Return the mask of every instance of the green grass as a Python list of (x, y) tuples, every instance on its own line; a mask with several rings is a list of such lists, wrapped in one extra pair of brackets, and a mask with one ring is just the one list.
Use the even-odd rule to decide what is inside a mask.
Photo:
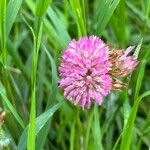
[[(88, 0), (1, 0), (0, 3), (0, 111), (6, 111), (5, 122), (0, 128), (5, 137), (11, 139), (10, 144), (6, 146), (5, 150), (42, 150), (69, 150), (113, 150), (146, 150), (150, 148), (150, 112), (149, 108), (150, 104), (150, 18), (150, 0), (140, 0), (136, 1), (124, 0), (96, 0), (92, 1)], [(73, 38), (79, 39), (81, 36), (94, 34), (101, 37), (104, 41), (120, 48), (125, 48), (132, 44), (137, 46), (133, 54), (139, 59), (139, 64), (135, 71), (128, 77), (124, 80), (128, 82), (128, 86), (119, 91), (113, 91), (105, 98), (103, 104), (99, 106), (93, 104), (91, 108), (83, 110), (78, 106), (73, 105), (63, 97), (63, 90), (58, 87), (59, 76), (58, 69), (62, 52)]]

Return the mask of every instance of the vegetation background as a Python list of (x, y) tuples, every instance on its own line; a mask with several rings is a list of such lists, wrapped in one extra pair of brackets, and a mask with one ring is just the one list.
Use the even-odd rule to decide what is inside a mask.
[[(1, 0), (0, 3), (0, 94), (0, 102), (1, 112), (6, 111), (5, 122), (0, 127), (0, 149), (13, 150), (35, 150), (69, 150), (113, 150), (146, 150), (150, 149), (150, 68), (150, 0), (69, 0)], [(130, 45), (137, 45), (134, 55), (141, 61), (134, 73), (124, 80), (130, 84), (125, 88), (120, 91), (113, 92), (106, 98), (101, 106), (94, 105), (89, 109), (82, 110), (79, 106), (74, 106), (68, 101), (64, 100), (62, 89), (59, 89), (57, 85), (59, 79), (58, 68), (60, 62), (61, 52), (73, 38), (77, 39), (84, 35), (96, 35), (100, 37), (108, 43), (119, 48), (125, 48)], [(7, 142), (8, 138), (10, 141), (9, 145)]]

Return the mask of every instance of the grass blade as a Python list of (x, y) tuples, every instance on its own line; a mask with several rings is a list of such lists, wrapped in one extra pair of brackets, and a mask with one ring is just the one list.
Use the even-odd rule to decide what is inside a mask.
[(2, 0), (4, 1), (0, 1), (0, 31), (1, 47), (1, 58), (0, 60), (4, 67), (2, 69), (1, 67), (2, 76), (2, 80), (5, 88), (6, 88), (7, 95), (13, 102), (13, 95), (11, 89), (10, 83), (9, 82), (8, 73), (6, 69), (7, 61), (7, 56), (8, 58), (7, 51), (7, 46), (6, 42), (7, 38), (6, 33), (6, 22), (7, 6), (7, 0)]
[(5, 0), (1, 1), (0, 2), (0, 36), (1, 42), (2, 54), (3, 64), (6, 60), (7, 59), (3, 57), (6, 57), (6, 12), (7, 6), (6, 5), (7, 1)]
[[(67, 28), (56, 13), (54, 9), (55, 8), (49, 7), (51, 8), (48, 8), (47, 14), (50, 19), (52, 23), (47, 19), (44, 20), (44, 27), (50, 39), (52, 38), (50, 37), (54, 38), (54, 41), (57, 41), (59, 46), (59, 48), (63, 48), (67, 46), (67, 44), (71, 39), (69, 34), (67, 30)], [(35, 9), (35, 3), (28, 0), (26, 1), (28, 6), (31, 10), (34, 15)]]
[[(134, 99), (134, 104), (132, 108), (128, 118), (127, 117), (127, 122), (124, 127), (123, 132), (121, 143), (120, 149), (123, 150), (123, 149), (125, 146), (127, 150), (130, 149), (130, 145), (133, 131), (134, 126), (134, 122), (135, 120), (138, 107), (140, 100), (144, 97), (139, 97), (138, 98), (139, 94), (141, 88), (142, 82), (145, 72), (145, 68), (148, 57), (150, 52), (148, 50), (144, 55), (142, 61), (140, 62), (138, 73), (135, 86)], [(142, 44), (142, 38), (138, 46), (137, 47), (134, 55), (137, 57), (138, 57), (139, 51)]]
[(146, 61), (148, 54), (149, 56), (149, 51), (146, 55), (145, 53), (145, 57), (140, 63), (138, 72), (137, 81), (135, 87), (134, 100), (135, 102), (138, 97), (142, 83), (145, 71)]
[(100, 150), (104, 149), (102, 148), (101, 137), (101, 132), (99, 118), (98, 107), (96, 103), (94, 106), (94, 130), (93, 128), (94, 132), (93, 132), (95, 143), (95, 149)]
[[(56, 65), (54, 60), (50, 54), (45, 46), (43, 48), (47, 55), (50, 61), (52, 70), (52, 99), (55, 100), (56, 100), (57, 90), (57, 88), (58, 78)], [(50, 101), (48, 101), (47, 104), (47, 108), (45, 109), (48, 109), (50, 105)]]
[(70, 150), (74, 150), (74, 145), (75, 141), (74, 143), (75, 137), (75, 130), (76, 120), (74, 120), (72, 126), (71, 127), (70, 140)]
[(88, 147), (90, 136), (90, 132), (92, 128), (92, 124), (94, 113), (95, 112), (91, 111), (90, 114), (88, 122), (87, 130), (86, 134), (85, 145), (85, 149), (88, 149)]
[(28, 141), (27, 148), (28, 150), (32, 150), (35, 149), (35, 144), (36, 136), (35, 131), (36, 125), (35, 121), (36, 115), (36, 84), (37, 78), (36, 78), (38, 62), (39, 49), (41, 41), (42, 35), (43, 23), (43, 19), (44, 15), (46, 12), (50, 2), (50, 0), (43, 0), (45, 1), (38, 0), (37, 3), (36, 7), (36, 11), (35, 32), (35, 37), (33, 32), (34, 43), (34, 47), (32, 63), (32, 67), (31, 84), (32, 89), (31, 100), (31, 108), (29, 125), (28, 136)]
[(142, 38), (139, 43), (135, 50), (134, 55), (137, 59), (138, 58), (141, 48), (143, 42), (143, 38)]
[(7, 36), (8, 36), (12, 27), (14, 22), (15, 22), (15, 20), (20, 8), (23, 1), (24, 0), (10, 0), (8, 4), (7, 11), (7, 22), (6, 26), (7, 32)]
[(23, 74), (25, 78), (28, 82), (29, 84), (29, 76), (23, 63), (18, 53), (13, 45), (13, 44), (9, 39), (7, 42), (8, 48), (8, 52), (13, 59), (16, 64)]
[(36, 6), (37, 4), (36, 9), (36, 16), (40, 17), (44, 16), (47, 10), (47, 9), (51, 2), (51, 0), (41, 0), (43, 1), (39, 0), (38, 0)]
[(19, 115), (16, 110), (13, 106), (10, 101), (6, 96), (4, 93), (5, 93), (4, 90), (4, 88), (2, 86), (2, 84), (0, 90), (1, 88), (0, 93), (0, 94), (6, 107), (8, 107), (8, 108), (11, 112), (15, 118), (22, 128), (26, 127), (25, 126), (24, 122), (23, 121)]
[[(110, 24), (109, 28), (110, 26), (113, 30), (117, 39), (117, 43), (121, 46), (124, 47), (126, 45), (128, 37), (127, 39), (127, 32), (128, 28), (126, 28), (126, 11), (125, 2), (124, 0), (120, 0), (120, 2), (117, 7), (111, 18)], [(119, 25), (119, 29), (118, 27)], [(120, 18), (122, 19), (119, 19)]]
[(125, 126), (124, 127), (122, 137), (121, 143), (120, 150), (124, 150), (124, 147), (126, 150), (130, 150), (130, 145), (133, 131), (134, 125), (134, 121), (135, 121), (138, 108), (140, 101), (145, 97), (149, 95), (150, 95), (150, 91), (146, 91), (148, 92), (143, 93), (137, 100), (133, 107), (127, 120), (127, 122)]
[(48, 12), (48, 16), (49, 16), (51, 20), (54, 25), (54, 28), (55, 26), (57, 33), (58, 31), (58, 36), (60, 36), (62, 40), (63, 43), (63, 40), (66, 45), (68, 44), (66, 43), (69, 43), (71, 39), (69, 34), (65, 26), (59, 18), (58, 15), (57, 15), (52, 7), (50, 7)]
[[(58, 78), (56, 65), (52, 57), (45, 46), (43, 44), (42, 46), (43, 50), (45, 51), (50, 61), (52, 70), (51, 73), (52, 71), (52, 81), (51, 92), (52, 90), (51, 94), (51, 98), (47, 101), (46, 110), (50, 108), (50, 106), (56, 102), (57, 88), (57, 86)], [(50, 126), (51, 120), (49, 120), (45, 125), (41, 132), (39, 134), (37, 138), (37, 143), (40, 143), (38, 144), (37, 144), (37, 148), (35, 149), (40, 149), (38, 150), (42, 149), (45, 143), (46, 139)]]
[(96, 34), (101, 35), (102, 35), (103, 31), (110, 19), (114, 11), (118, 5), (120, 1), (121, 0), (110, 0), (104, 1), (106, 0), (101, 0), (98, 5), (97, 7), (97, 11), (96, 9), (93, 22), (94, 27), (96, 23), (97, 25), (96, 30)]
[(40, 32), (36, 34), (36, 37), (32, 31), (33, 35), (34, 43), (34, 47), (32, 63), (32, 67), (31, 84), (32, 91), (31, 96), (31, 107), (29, 124), (28, 137), (28, 144), (27, 148), (28, 150), (32, 150), (35, 149), (35, 137), (36, 139), (35, 130), (36, 126), (35, 124), (36, 120), (35, 122), (36, 114), (36, 77), (38, 61), (38, 56), (41, 39), (42, 33), (42, 21), (41, 24), (39, 27), (41, 29), (37, 30)]
[(80, 2), (80, 0), (70, 0), (70, 2), (73, 12), (75, 16), (78, 29), (78, 36), (80, 37), (82, 35), (86, 35), (86, 28), (85, 23), (84, 16), (82, 12), (83, 12), (82, 9)]
[[(53, 115), (60, 107), (63, 103), (63, 101), (62, 101), (58, 103), (49, 109), (38, 117), (37, 116), (36, 123), (36, 135), (38, 134), (48, 121)], [(20, 150), (26, 150), (27, 142), (27, 137), (28, 127), (30, 126), (27, 126), (24, 131), (21, 137), (19, 142), (18, 147), (17, 149)]]

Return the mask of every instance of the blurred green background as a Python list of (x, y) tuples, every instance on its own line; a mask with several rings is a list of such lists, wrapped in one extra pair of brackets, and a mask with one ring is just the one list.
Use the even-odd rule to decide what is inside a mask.
[[(150, 146), (150, 66), (150, 0), (56, 0), (0, 0), (0, 37), (1, 41), (0, 46), (0, 93), (1, 97), (0, 104), (2, 111), (6, 111), (5, 122), (0, 128), (4, 131), (1, 137), (0, 135), (0, 140), (3, 144), (5, 138), (10, 138), (10, 144), (3, 149), (16, 150), (25, 150), (28, 142), (28, 149), (35, 150), (102, 150), (100, 149), (109, 150), (115, 149), (126, 150), (148, 150)], [(64, 100), (63, 94), (63, 90), (58, 88), (57, 84), (59, 80), (58, 68), (60, 63), (61, 53), (67, 46), (72, 38), (78, 39), (84, 35), (97, 35), (107, 43), (118, 48), (125, 48), (132, 44), (137, 46), (135, 54), (141, 62), (133, 73), (124, 80), (129, 83), (128, 87), (124, 88), (120, 91), (112, 92), (109, 96), (105, 98), (102, 106), (92, 105), (91, 109), (86, 109), (82, 110), (79, 106), (75, 106), (68, 101)], [(28, 123), (33, 125), (28, 132)], [(36, 121), (36, 131), (35, 128), (35, 114), (37, 118)], [(36, 97), (32, 96), (36, 93)]]

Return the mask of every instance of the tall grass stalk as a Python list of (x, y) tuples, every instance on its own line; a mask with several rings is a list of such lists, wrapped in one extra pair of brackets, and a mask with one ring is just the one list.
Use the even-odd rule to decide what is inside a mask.
[(102, 144), (101, 141), (101, 130), (99, 118), (100, 118), (99, 115), (98, 107), (95, 103), (94, 108), (94, 127), (93, 131), (94, 129), (93, 133), (95, 141), (95, 149), (103, 150)]
[(36, 14), (35, 21), (35, 25), (34, 32), (32, 29), (33, 41), (33, 48), (32, 65), (31, 82), (31, 107), (29, 123), (28, 135), (28, 139), (27, 148), (29, 150), (33, 150), (35, 149), (36, 133), (36, 90), (37, 72), (38, 60), (39, 50), (41, 42), (42, 33), (43, 25), (43, 17), (45, 14), (50, 2), (50, 0), (43, 0), (45, 1), (38, 0), (37, 2), (35, 16)]
[[(86, 10), (84, 9), (83, 8), (85, 8), (85, 6), (82, 8), (81, 5), (80, 0), (70, 0), (70, 2), (74, 15), (75, 16), (78, 29), (78, 36), (80, 37), (82, 35), (86, 35), (87, 33), (86, 28), (86, 24), (84, 18), (85, 20), (84, 16), (84, 13), (82, 13)], [(84, 3), (85, 2), (81, 3), (84, 4)]]
[(7, 55), (6, 50), (6, 8), (7, 0), (4, 0), (0, 2), (0, 11), (1, 15), (0, 13), (1, 18), (0, 16), (1, 22), (0, 20), (0, 25), (1, 31), (0, 29), (1, 33), (0, 32), (1, 35), (1, 42), (2, 54), (1, 58), (2, 56), (2, 62), (5, 68), (6, 63), (6, 59)]
[(7, 70), (7, 66), (6, 62), (7, 58), (7, 53), (6, 38), (7, 40), (6, 35), (6, 22), (7, 18), (6, 20), (7, 12), (7, 0), (2, 0), (4, 1), (0, 1), (0, 30), (1, 46), (1, 57), (2, 77), (3, 83), (6, 89), (6, 91), (8, 95), (11, 99), (12, 101), (13, 99), (13, 98), (11, 90), (9, 83), (8, 75)]
[(140, 95), (136, 101), (136, 103), (134, 103), (134, 105), (129, 116), (126, 124), (122, 135), (122, 139), (120, 147), (120, 150), (125, 150), (123, 149), (130, 150), (130, 146), (132, 137), (133, 130), (134, 128), (134, 124), (136, 117), (139, 104), (143, 98), (148, 96), (150, 95), (150, 91), (148, 91), (144, 92), (141, 96)]
[(31, 81), (31, 90), (32, 88), (31, 95), (31, 105), (30, 118), (29, 122), (28, 137), (28, 142), (27, 149), (30, 150), (34, 150), (35, 148), (35, 143), (36, 135), (35, 133), (36, 127), (35, 123), (36, 125), (36, 85), (37, 73), (38, 57), (40, 44), (42, 33), (42, 21), (41, 23), (39, 19), (38, 21), (38, 26), (39, 30), (34, 35), (34, 31), (32, 31), (33, 37), (33, 42), (34, 40), (33, 45), (34, 45), (33, 50), (32, 66)]

